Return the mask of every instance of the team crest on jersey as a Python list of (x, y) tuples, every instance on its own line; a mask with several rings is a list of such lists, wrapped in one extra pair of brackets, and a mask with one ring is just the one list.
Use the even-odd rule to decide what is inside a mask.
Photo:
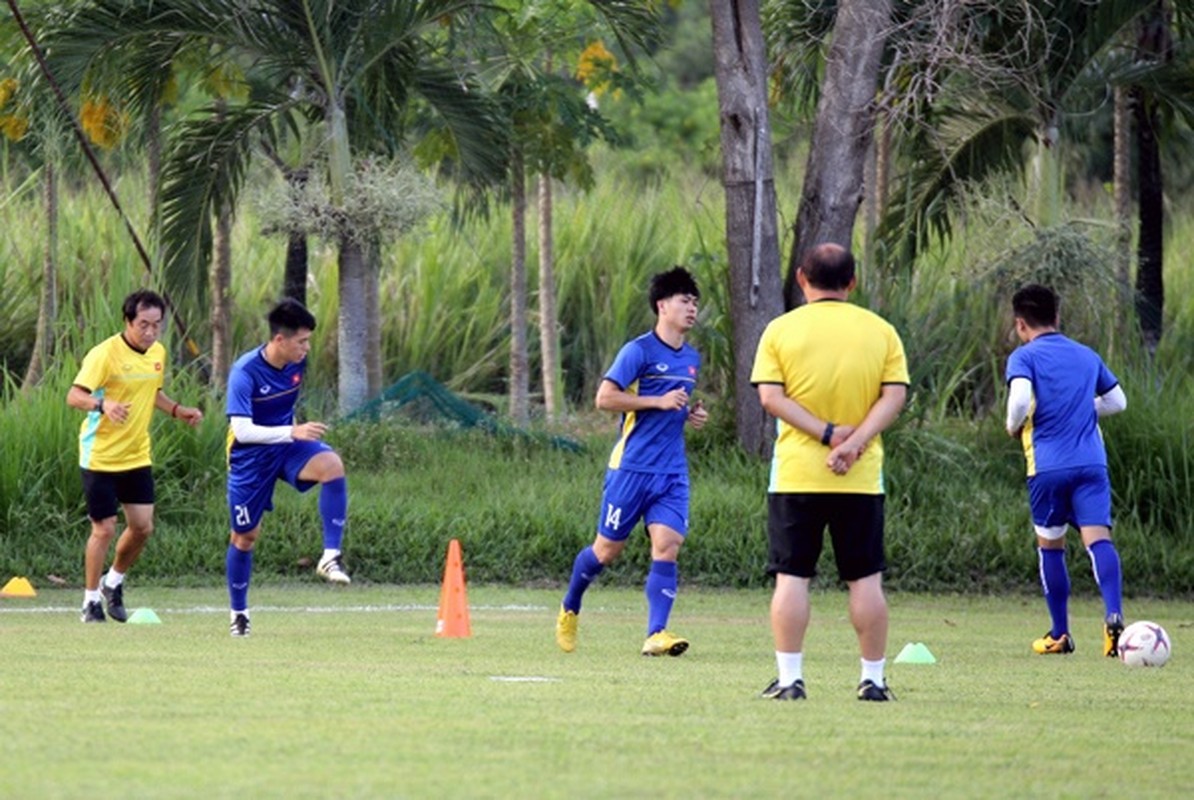
[(695, 377), (697, 374), (697, 370), (695, 366), (689, 364), (688, 369), (688, 373), (691, 377)]
[(292, 385), (296, 385), (300, 383), (301, 379), (301, 375), (296, 373), (291, 378)]
[(162, 366), (161, 362), (155, 362), (154, 364), (154, 368), (155, 372), (159, 372), (162, 370)]
[(668, 372), (668, 364), (660, 362), (655, 367), (657, 371), (662, 372)]

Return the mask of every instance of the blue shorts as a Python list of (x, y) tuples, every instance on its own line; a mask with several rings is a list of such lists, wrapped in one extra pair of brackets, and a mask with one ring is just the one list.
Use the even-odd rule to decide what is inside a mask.
[(688, 523), (689, 487), (687, 474), (660, 474), (610, 469), (606, 472), (597, 530), (600, 535), (615, 541), (626, 541), (641, 518), (646, 525), (662, 524), (686, 536)]
[(273, 509), (272, 498), (275, 481), (283, 480), (302, 492), (309, 490), (316, 482), (299, 480), (298, 475), (309, 461), (319, 453), (333, 451), (330, 446), (320, 441), (294, 441), (284, 444), (258, 445), (237, 445), (230, 451), (227, 491), (232, 531), (245, 534), (259, 525), (265, 512)]
[(1028, 478), (1027, 482), (1033, 523), (1040, 527), (1055, 527), (1069, 524), (1075, 527), (1090, 526), (1102, 526), (1111, 527), (1111, 489), (1107, 469), (1104, 465), (1047, 471)]

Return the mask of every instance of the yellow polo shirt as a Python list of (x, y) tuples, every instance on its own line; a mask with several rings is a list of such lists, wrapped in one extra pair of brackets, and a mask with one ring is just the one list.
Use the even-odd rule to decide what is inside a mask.
[(138, 352), (126, 342), (120, 333), (103, 341), (88, 352), (73, 383), (90, 391), (92, 395), (107, 402), (130, 403), (129, 417), (118, 426), (96, 411), (89, 412), (81, 426), (79, 438), (80, 467), (105, 472), (121, 472), (151, 465), (151, 446), (149, 428), (158, 393), (163, 386), (166, 351), (158, 341), (144, 353)]
[[(823, 300), (801, 306), (771, 321), (760, 339), (751, 376), (751, 384), (776, 384), (784, 387), (785, 394), (813, 414), (836, 425), (859, 425), (878, 398), (883, 384), (908, 384), (909, 378), (902, 341), (892, 325), (873, 312), (845, 301)], [(883, 450), (881, 438), (876, 436), (846, 475), (836, 475), (825, 466), (829, 448), (813, 437), (779, 419), (771, 470), (769, 493), (840, 493), (883, 494)]]

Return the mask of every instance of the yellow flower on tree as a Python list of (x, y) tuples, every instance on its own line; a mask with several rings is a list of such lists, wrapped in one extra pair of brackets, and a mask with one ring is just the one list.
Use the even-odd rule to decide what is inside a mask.
[(0, 108), (3, 108), (15, 93), (19, 83), (14, 78), (7, 78), (0, 81)]
[(15, 141), (19, 141), (26, 135), (29, 125), (28, 118), (12, 114), (8, 115), (0, 116), (0, 133), (10, 140)]
[(579, 56), (576, 77), (588, 88), (596, 94), (600, 95), (609, 88), (610, 76), (617, 71), (617, 64), (615, 56), (609, 52), (601, 40), (595, 40), (586, 47)]
[(85, 100), (80, 111), (80, 121), (82, 127), (92, 141), (99, 147), (108, 149), (117, 145), (123, 136), (127, 127), (127, 117), (104, 98)]

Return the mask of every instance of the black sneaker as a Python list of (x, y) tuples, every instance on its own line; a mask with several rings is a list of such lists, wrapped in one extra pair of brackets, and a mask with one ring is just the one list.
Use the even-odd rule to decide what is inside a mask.
[(857, 691), (857, 696), (860, 701), (868, 701), (883, 702), (897, 699), (888, 686), (881, 687), (877, 686), (874, 682), (868, 679), (861, 682)]
[(251, 627), (248, 615), (244, 613), (237, 613), (230, 623), (230, 634), (234, 637), (249, 637)]
[(777, 678), (770, 683), (762, 692), (760, 696), (765, 699), (784, 700), (794, 700), (807, 699), (804, 682), (798, 679), (788, 686), (780, 686)]
[(106, 619), (101, 603), (97, 601), (92, 601), (84, 604), (81, 615), (81, 621), (85, 623), (104, 623)]
[(105, 584), (101, 583), (101, 590), (105, 603), (108, 615), (114, 620), (122, 623), (127, 621), (128, 616), (123, 603), (123, 584), (114, 587), (109, 587)]

